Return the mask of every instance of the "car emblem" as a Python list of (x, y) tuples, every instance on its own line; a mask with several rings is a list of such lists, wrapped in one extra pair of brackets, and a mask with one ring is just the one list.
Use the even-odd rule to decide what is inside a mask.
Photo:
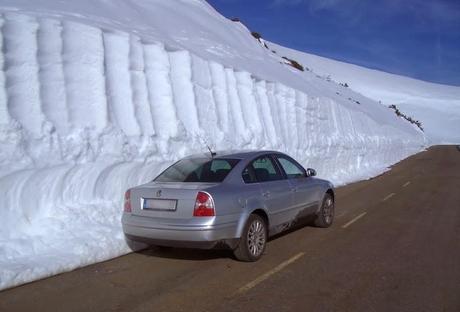
[(161, 189), (160, 191), (159, 189), (156, 193), (156, 197), (161, 197), (162, 193)]

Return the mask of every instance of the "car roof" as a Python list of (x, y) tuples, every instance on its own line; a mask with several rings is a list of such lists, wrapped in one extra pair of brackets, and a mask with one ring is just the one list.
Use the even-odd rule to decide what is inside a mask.
[[(269, 153), (280, 153), (282, 152), (267, 150), (228, 150), (226, 151), (213, 151), (214, 155), (213, 158), (217, 159), (222, 158), (226, 158), (243, 159), (252, 158)], [(211, 156), (210, 152), (206, 153), (202, 153), (194, 154), (186, 157), (184, 157), (188, 159), (193, 158), (200, 158), (204, 157), (211, 158)]]

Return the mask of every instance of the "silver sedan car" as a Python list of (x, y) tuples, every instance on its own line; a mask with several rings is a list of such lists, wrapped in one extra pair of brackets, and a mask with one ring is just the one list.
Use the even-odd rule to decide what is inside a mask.
[(300, 218), (310, 215), (314, 216), (314, 224), (319, 227), (328, 227), (332, 224), (334, 215), (334, 189), (332, 183), (314, 177), (317, 173), (312, 169), (305, 169), (292, 158), (285, 154), (274, 151), (244, 151), (242, 152), (222, 152), (189, 156), (173, 164), (151, 182), (128, 190), (125, 194), (124, 211), (122, 218), (123, 229), (128, 242), (141, 242), (161, 246), (200, 248), (210, 248), (224, 246), (231, 248), (236, 258), (243, 261), (256, 261), (261, 257), (265, 249), (268, 238), (289, 228)]

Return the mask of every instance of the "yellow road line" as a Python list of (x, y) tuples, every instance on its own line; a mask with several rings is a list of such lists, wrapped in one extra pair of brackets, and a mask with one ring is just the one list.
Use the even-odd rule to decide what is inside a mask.
[(276, 273), (280, 271), (292, 263), (296, 261), (306, 254), (304, 252), (300, 252), (300, 253), (283, 262), (274, 268), (260, 276), (255, 279), (242, 287), (238, 289), (237, 294), (239, 294), (247, 291), (253, 288)]
[(368, 213), (366, 212), (364, 212), (362, 213), (344, 225), (343, 224), (342, 228), (346, 228), (361, 218)]

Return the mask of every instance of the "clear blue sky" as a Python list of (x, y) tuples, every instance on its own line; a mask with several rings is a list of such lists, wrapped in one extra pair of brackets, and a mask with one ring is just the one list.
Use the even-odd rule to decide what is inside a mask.
[(226, 17), (238, 17), (250, 30), (260, 32), (264, 38), (288, 47), (335, 59), (424, 80), (460, 86), (460, 0), (207, 0), (211, 5)]

